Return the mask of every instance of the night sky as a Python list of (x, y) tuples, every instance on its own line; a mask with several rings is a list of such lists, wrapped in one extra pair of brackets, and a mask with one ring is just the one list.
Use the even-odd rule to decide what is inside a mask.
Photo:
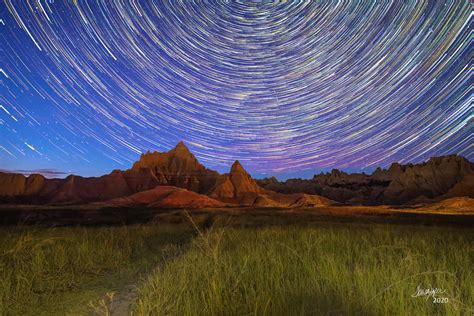
[(146, 150), (167, 151), (182, 139), (205, 166), (224, 173), (236, 158), (256, 177), (267, 175), (308, 177), (323, 170), (338, 168), (350, 171), (372, 170), (377, 166), (385, 167), (392, 162), (420, 162), (434, 156), (456, 153), (473, 160), (471, 90), (471, 6), (469, 1), (355, 1), (351, 4), (323, 1), (279, 3), (239, 2), (217, 3), (114, 1), (99, 6), (95, 1), (24, 0), (0, 2), (0, 170), (50, 170), (58, 176), (63, 172), (98, 176), (114, 169), (126, 169)]

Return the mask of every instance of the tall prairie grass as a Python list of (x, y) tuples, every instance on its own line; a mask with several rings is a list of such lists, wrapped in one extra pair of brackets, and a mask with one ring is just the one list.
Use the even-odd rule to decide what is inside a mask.
[[(408, 226), (349, 224), (326, 224), (313, 227), (272, 227), (239, 229), (235, 228), (220, 228), (202, 234), (195, 239), (187, 252), (156, 269), (146, 282), (134, 307), (134, 315), (318, 315), (322, 314), (351, 315), (468, 315), (474, 314), (474, 231), (465, 229)], [(437, 288), (445, 292), (436, 297), (446, 297), (448, 301), (444, 303), (434, 303), (433, 298), (425, 296), (413, 297), (418, 287), (427, 288)]]
[(137, 274), (153, 267), (167, 255), (163, 252), (168, 246), (186, 238), (186, 233), (177, 227), (125, 226), (119, 227), (85, 228), (55, 228), (51, 229), (31, 228), (2, 228), (0, 238), (0, 315), (64, 315), (75, 312), (87, 314), (88, 300), (95, 300), (108, 291), (139, 278)]

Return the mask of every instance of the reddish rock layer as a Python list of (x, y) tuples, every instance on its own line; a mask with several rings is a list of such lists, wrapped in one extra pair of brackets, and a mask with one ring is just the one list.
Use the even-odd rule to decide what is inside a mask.
[(131, 195), (126, 197), (115, 199), (105, 202), (105, 204), (116, 206), (137, 207), (168, 208), (213, 208), (224, 207), (225, 204), (209, 197), (205, 195), (199, 194), (188, 190), (170, 186), (157, 186), (156, 188)]
[[(110, 200), (153, 189), (157, 186), (172, 186), (207, 195), (216, 200), (236, 205), (262, 207), (287, 207), (324, 205), (331, 204), (332, 200), (345, 203), (394, 204), (425, 202), (438, 199), (462, 196), (474, 197), (474, 165), (466, 159), (455, 155), (431, 158), (427, 163), (402, 165), (395, 163), (387, 170), (377, 169), (372, 175), (360, 174), (349, 174), (335, 169), (326, 174), (315, 175), (311, 180), (292, 179), (279, 183), (276, 178), (272, 178), (255, 181), (237, 160), (233, 165), (229, 173), (222, 175), (203, 166), (181, 141), (176, 147), (167, 152), (148, 152), (142, 155), (132, 168), (124, 171), (116, 170), (107, 175), (87, 178), (71, 175), (64, 179), (48, 179), (35, 173), (27, 177), (20, 174), (0, 173), (0, 202), (42, 204), (52, 204), (63, 203), (74, 204)], [(183, 199), (182, 205), (189, 205), (190, 194), (177, 190), (170, 205), (179, 205), (177, 198)]]

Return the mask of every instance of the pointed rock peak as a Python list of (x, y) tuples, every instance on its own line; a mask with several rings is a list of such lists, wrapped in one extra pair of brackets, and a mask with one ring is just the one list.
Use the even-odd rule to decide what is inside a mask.
[(391, 164), (388, 170), (388, 171), (392, 172), (396, 172), (401, 171), (403, 170), (403, 166), (400, 164), (396, 162), (395, 162)]
[(243, 167), (237, 159), (233, 164), (231, 168), (231, 173), (242, 172), (247, 173), (245, 169)]
[(184, 149), (189, 150), (186, 145), (185, 145), (183, 141), (180, 141), (175, 147), (175, 149)]
[(178, 153), (180, 155), (184, 154), (188, 156), (192, 154), (188, 147), (185, 145), (183, 141), (181, 141), (170, 151)]
[(181, 141), (169, 152), (172, 153), (173, 153), (178, 156), (176, 157), (185, 158), (194, 158), (195, 160), (195, 157), (191, 152), (187, 146), (185, 145), (183, 141)]

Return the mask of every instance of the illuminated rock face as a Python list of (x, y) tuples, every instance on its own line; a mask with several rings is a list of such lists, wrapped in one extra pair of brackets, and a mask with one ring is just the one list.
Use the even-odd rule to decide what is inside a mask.
[(152, 189), (159, 185), (168, 185), (187, 189), (199, 193), (207, 193), (214, 188), (220, 176), (217, 172), (207, 169), (197, 161), (195, 157), (181, 141), (176, 147), (169, 151), (162, 153), (156, 152), (143, 154), (130, 170), (115, 170), (111, 173), (100, 177), (91, 177), (87, 178), (79, 176), (71, 175), (64, 179), (48, 179), (40, 175), (32, 175), (26, 178), (23, 174), (0, 173), (0, 199), (9, 202), (42, 203), (76, 203), (108, 200), (133, 194), (139, 192)]
[[(151, 190), (159, 186), (175, 187), (186, 190), (174, 192), (162, 206), (175, 205), (203, 207), (221, 207), (222, 203), (245, 206), (266, 207), (308, 207), (331, 204), (332, 200), (349, 203), (397, 204), (463, 196), (474, 197), (474, 164), (462, 157), (454, 155), (434, 158), (425, 163), (402, 165), (394, 162), (388, 170), (377, 169), (372, 175), (360, 174), (349, 174), (336, 170), (315, 176), (311, 180), (292, 179), (285, 182), (279, 182), (274, 178), (255, 181), (246, 171), (239, 161), (235, 161), (228, 173), (222, 175), (203, 166), (181, 141), (176, 147), (167, 152), (146, 152), (129, 170), (115, 170), (109, 174), (99, 177), (84, 177), (71, 175), (64, 179), (50, 179), (38, 174), (26, 175), (0, 172), (0, 202), (41, 204), (50, 203), (64, 203), (69, 204), (111, 200), (131, 196), (139, 192)], [(161, 205), (155, 200), (155, 206)]]
[(221, 183), (216, 186), (211, 195), (216, 196), (221, 198), (225, 198), (238, 199), (249, 193), (258, 193), (263, 190), (258, 185), (246, 171), (240, 163), (239, 161), (235, 161), (231, 168), (230, 173), (223, 175), (223, 179), (221, 179)]
[(253, 205), (258, 196), (263, 190), (252, 178), (246, 171), (240, 163), (239, 161), (235, 161), (231, 168), (230, 173), (222, 175), (218, 183), (211, 193), (211, 197), (231, 203), (242, 205)]
[(230, 173), (224, 175), (220, 182), (212, 192), (210, 196), (222, 201), (236, 205), (254, 207), (311, 207), (329, 205), (334, 202), (317, 195), (310, 195), (301, 193), (291, 194), (284, 194), (266, 190), (259, 186), (255, 180), (248, 174), (239, 161), (235, 161), (231, 168)]
[(142, 155), (139, 160), (133, 166), (131, 170), (137, 171), (141, 169), (149, 169), (158, 183), (184, 188), (200, 193), (207, 193), (214, 187), (219, 176), (217, 172), (205, 168), (188, 149), (182, 141), (176, 147), (169, 151), (161, 153), (156, 151), (152, 153), (148, 152)]
[(26, 190), (26, 177), (21, 174), (5, 173), (1, 172), (0, 175), (0, 189), (1, 195), (8, 196), (12, 196), (21, 195), (25, 194)]
[(291, 179), (284, 182), (279, 182), (274, 179), (264, 179), (257, 182), (266, 189), (284, 193), (304, 192), (311, 194), (317, 194), (340, 202), (357, 203), (376, 203), (400, 204), (411, 202), (421, 198), (429, 200), (460, 196), (474, 197), (474, 164), (461, 156), (452, 155), (440, 157), (435, 157), (424, 163), (402, 165), (394, 162), (388, 170), (377, 169), (372, 175), (360, 174), (348, 174), (335, 169), (329, 173), (316, 175), (311, 180)]
[(473, 185), (469, 179), (472, 180), (473, 164), (464, 158), (456, 155), (447, 156), (431, 158), (428, 162), (421, 164), (404, 166), (403, 171), (393, 176), (391, 181), (384, 193), (384, 196), (387, 201), (400, 202), (405, 202), (420, 196), (424, 196), (430, 198), (435, 198), (443, 195), (449, 192), (451, 188), (458, 186), (455, 190), (474, 198), (474, 191), (467, 190), (469, 186)]

